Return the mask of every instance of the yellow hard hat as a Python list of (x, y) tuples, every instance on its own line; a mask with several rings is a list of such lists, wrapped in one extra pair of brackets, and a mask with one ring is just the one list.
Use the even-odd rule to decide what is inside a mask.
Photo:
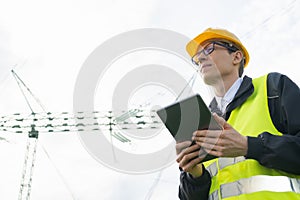
[(249, 62), (250, 56), (249, 58), (249, 54), (247, 50), (238, 38), (237, 36), (230, 32), (224, 29), (219, 29), (209, 28), (204, 31), (204, 32), (200, 34), (192, 40), (186, 45), (186, 49), (188, 53), (191, 57), (195, 55), (197, 51), (199, 45), (203, 44), (205, 41), (213, 39), (223, 39), (234, 43), (238, 48), (242, 50), (243, 53), (245, 58), (245, 62), (244, 67), (246, 67)]

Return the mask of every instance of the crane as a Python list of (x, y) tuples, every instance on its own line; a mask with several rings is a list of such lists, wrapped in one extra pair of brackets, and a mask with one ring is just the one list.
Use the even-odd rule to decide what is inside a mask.
[[(15, 113), (13, 114), (0, 117), (0, 131), (6, 131), (21, 134), (28, 133), (26, 149), (22, 172), (18, 200), (29, 200), (30, 196), (31, 188), (39, 135), (41, 133), (75, 132), (84, 132), (100, 130), (107, 130), (110, 135), (115, 139), (123, 143), (131, 143), (131, 138), (128, 136), (123, 134), (121, 130), (134, 129), (138, 130), (147, 129), (160, 129), (162, 124), (155, 113), (155, 110), (147, 110), (139, 108), (133, 109), (126, 111), (121, 111), (114, 115), (111, 111), (80, 111), (75, 113), (73, 112), (48, 112), (35, 95), (31, 91), (17, 74), (12, 69), (12, 73), (22, 93), (31, 112), (30, 114)], [(28, 97), (31, 97), (38, 105), (39, 111), (37, 112), (30, 102)], [(193, 85), (196, 77), (195, 73), (188, 83), (192, 82)], [(177, 100), (186, 88), (186, 85), (176, 99)], [(5, 140), (5, 138), (0, 138), (1, 140)], [(147, 196), (151, 196), (150, 192)]]

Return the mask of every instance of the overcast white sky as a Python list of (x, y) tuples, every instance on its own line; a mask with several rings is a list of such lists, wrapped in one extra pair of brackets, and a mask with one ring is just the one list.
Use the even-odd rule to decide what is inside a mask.
[[(287, 75), (299, 85), (300, 81), (300, 75), (297, 62), (300, 51), (300, 2), (296, 0), (281, 1), (277, 0), (251, 0), (246, 2), (241, 0), (224, 0), (205, 1), (201, 0), (181, 1), (168, 0), (164, 1), (152, 0), (147, 1), (129, 0), (125, 1), (117, 0), (88, 0), (82, 1), (62, 0), (46, 1), (32, 0), (26, 1), (13, 0), (0, 2), (0, 97), (1, 101), (0, 108), (1, 116), (17, 113), (31, 113), (10, 72), (13, 68), (41, 101), (48, 111), (72, 111), (74, 84), (79, 71), (84, 61), (95, 48), (112, 37), (121, 33), (135, 29), (144, 28), (155, 28), (168, 29), (182, 34), (192, 38), (208, 27), (220, 27), (228, 29), (238, 35), (250, 53), (250, 62), (244, 73), (254, 78), (272, 71), (280, 72)], [(131, 175), (119, 173), (103, 166), (91, 157), (81, 144), (76, 134), (67, 133), (45, 134), (40, 137), (31, 193), (31, 199), (35, 200), (42, 199), (83, 199), (87, 200), (102, 199), (177, 199), (178, 173), (176, 163), (163, 171), (158, 182), (159, 173), (143, 175)], [(0, 199), (17, 199), (20, 185), (27, 136), (4, 132), (0, 132), (0, 136), (8, 140), (0, 140)]]

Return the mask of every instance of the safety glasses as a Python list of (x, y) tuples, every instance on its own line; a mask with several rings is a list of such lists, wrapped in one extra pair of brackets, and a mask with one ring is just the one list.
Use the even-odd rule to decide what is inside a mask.
[(215, 44), (225, 48), (226, 49), (228, 49), (230, 53), (234, 52), (240, 49), (234, 46), (230, 43), (222, 42), (213, 41), (207, 45), (201, 50), (196, 53), (191, 59), (193, 64), (197, 65), (198, 67), (200, 64), (200, 57), (202, 53), (206, 56), (210, 55), (216, 48)]

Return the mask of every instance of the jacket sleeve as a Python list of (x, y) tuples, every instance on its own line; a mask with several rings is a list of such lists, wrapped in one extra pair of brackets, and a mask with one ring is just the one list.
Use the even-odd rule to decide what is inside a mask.
[(208, 171), (203, 167), (203, 175), (197, 178), (193, 178), (189, 173), (182, 171), (181, 172), (180, 176), (179, 195), (179, 199), (184, 200), (207, 200), (211, 184), (211, 177)]
[(257, 137), (248, 137), (248, 151), (246, 157), (258, 160), (260, 164), (270, 168), (278, 169), (293, 174), (300, 174), (300, 108), (299, 104), (300, 100), (300, 92), (299, 87), (286, 76), (278, 73), (272, 73), (268, 75), (268, 101), (270, 113), (273, 123), (277, 129), (284, 135), (282, 136), (277, 136), (267, 132), (262, 133)]

